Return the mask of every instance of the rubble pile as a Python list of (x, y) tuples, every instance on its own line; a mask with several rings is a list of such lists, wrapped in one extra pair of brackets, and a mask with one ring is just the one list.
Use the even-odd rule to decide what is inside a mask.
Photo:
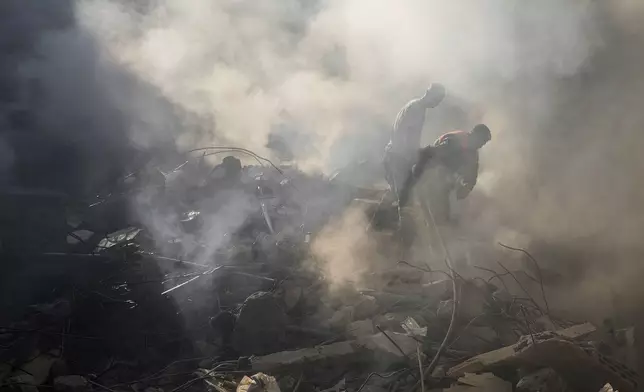
[[(369, 192), (292, 170), (286, 176), (280, 168), (240, 165), (230, 159), (212, 169), (203, 163), (204, 156), (165, 172), (151, 166), (132, 174), (95, 200), (84, 204), (52, 203), (52, 212), (40, 221), (56, 238), (34, 244), (16, 233), (29, 231), (25, 224), (3, 238), (3, 251), (9, 256), (1, 281), (4, 314), (0, 317), (0, 389), (8, 391), (40, 391), (177, 392), (189, 390), (226, 392), (387, 391), (568, 391), (605, 390), (635, 391), (638, 379), (621, 353), (630, 345), (613, 330), (608, 337), (591, 324), (562, 321), (535, 299), (518, 297), (488, 280), (447, 273), (438, 281), (433, 271), (405, 262), (372, 271), (359, 285), (352, 282), (332, 287), (316, 264), (309, 244), (324, 224), (357, 197), (365, 197)], [(235, 225), (219, 223), (236, 219), (226, 209), (243, 199), (246, 213)], [(63, 196), (34, 192), (35, 199), (58, 200)], [(15, 191), (3, 195), (17, 211)], [(63, 227), (64, 235), (51, 228)]]

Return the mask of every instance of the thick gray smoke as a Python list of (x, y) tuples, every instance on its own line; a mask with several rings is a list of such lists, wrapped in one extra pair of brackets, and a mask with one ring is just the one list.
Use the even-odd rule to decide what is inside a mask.
[[(134, 149), (172, 150), (175, 144), (182, 149), (211, 144), (233, 144), (261, 152), (271, 131), (287, 134), (304, 168), (330, 170), (358, 158), (379, 158), (395, 113), (410, 98), (421, 93), (430, 82), (440, 80), (450, 92), (445, 103), (429, 115), (426, 142), (444, 130), (486, 122), (494, 132), (493, 142), (483, 150), (480, 184), (469, 202), (478, 215), (471, 222), (492, 233), (502, 227), (530, 238), (554, 241), (572, 247), (634, 245), (644, 225), (640, 201), (644, 192), (640, 175), (644, 162), (638, 153), (644, 121), (638, 104), (644, 93), (640, 75), (644, 62), (643, 10), (637, 1), (547, 0), (527, 2), (504, 0), (473, 0), (454, 2), (431, 0), (259, 0), (202, 0), (130, 2), (111, 0), (81, 0), (54, 7), (62, 22), (53, 23), (48, 32), (29, 39), (27, 54), (3, 56), (3, 78), (19, 77), (26, 92), (29, 80), (38, 80), (39, 92), (12, 94), (35, 112), (33, 127), (43, 129), (64, 147), (72, 144), (82, 168), (69, 163), (66, 178), (110, 177), (114, 162)], [(38, 2), (5, 1), (2, 5), (18, 17), (0, 27), (12, 30), (0, 37), (28, 36), (34, 26), (54, 18), (51, 8)], [(11, 167), (23, 156), (9, 143), (0, 144), (3, 168)], [(26, 128), (15, 114), (6, 129)], [(626, 255), (618, 248), (607, 251), (614, 258)]]

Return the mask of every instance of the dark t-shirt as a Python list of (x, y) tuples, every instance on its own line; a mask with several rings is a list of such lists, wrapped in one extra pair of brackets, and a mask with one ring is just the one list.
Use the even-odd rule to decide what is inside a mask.
[(438, 157), (439, 161), (453, 172), (460, 176), (464, 183), (464, 186), (460, 186), (457, 191), (457, 196), (460, 198), (466, 197), (473, 188), (477, 181), (479, 166), (478, 150), (469, 146), (469, 134), (462, 131), (454, 131), (445, 134), (439, 137), (434, 144), (435, 153)]

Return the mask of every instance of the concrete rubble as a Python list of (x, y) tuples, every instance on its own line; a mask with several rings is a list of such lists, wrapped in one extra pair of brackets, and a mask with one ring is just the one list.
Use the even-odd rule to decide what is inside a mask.
[[(298, 171), (257, 166), (243, 166), (237, 177), (215, 177), (200, 158), (169, 170), (148, 185), (160, 209), (175, 219), (161, 242), (154, 227), (134, 219), (122, 219), (124, 206), (138, 200), (124, 182), (117, 198), (114, 191), (87, 205), (85, 216), (74, 217), (73, 241), (64, 241), (58, 250), (19, 260), (14, 271), (2, 277), (3, 299), (19, 291), (19, 300), (6, 305), (6, 319), (0, 326), (0, 388), (32, 392), (49, 387), (60, 392), (102, 391), (119, 392), (207, 391), (226, 392), (382, 392), (425, 391), (476, 392), (492, 391), (551, 392), (598, 390), (608, 383), (621, 392), (636, 391), (638, 376), (632, 369), (632, 332), (625, 326), (600, 339), (592, 323), (571, 323), (548, 309), (543, 291), (536, 299), (506, 286), (512, 276), (472, 274), (429, 270), (422, 260), (373, 264), (359, 282), (332, 283), (312, 246), (326, 224), (344, 211), (362, 190)], [(241, 226), (224, 230), (218, 226), (220, 199), (229, 201), (231, 188), (241, 190), (234, 198), (246, 197), (255, 204)], [(390, 214), (377, 200), (366, 203), (387, 252), (392, 252), (393, 231)], [(298, 183), (315, 190), (303, 196), (292, 190)], [(310, 200), (333, 201), (315, 211)], [(34, 294), (18, 282), (26, 279), (34, 282)], [(216, 247), (212, 238), (215, 229), (224, 231)], [(133, 182), (146, 189), (146, 176)]]

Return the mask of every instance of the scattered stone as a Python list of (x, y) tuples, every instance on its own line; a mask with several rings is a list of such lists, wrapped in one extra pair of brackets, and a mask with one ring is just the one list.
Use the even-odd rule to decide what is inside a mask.
[(88, 384), (87, 379), (81, 376), (77, 375), (71, 375), (69, 376), (61, 376), (54, 379), (54, 387), (56, 391), (65, 392), (77, 392), (82, 391), (87, 388)]
[(567, 389), (567, 384), (553, 368), (545, 368), (527, 375), (521, 378), (516, 387), (516, 392), (565, 392)]

